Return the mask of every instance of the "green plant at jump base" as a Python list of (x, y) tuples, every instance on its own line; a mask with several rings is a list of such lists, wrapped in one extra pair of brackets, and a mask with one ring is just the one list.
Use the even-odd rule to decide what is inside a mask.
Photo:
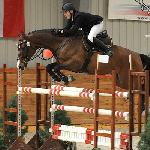
[[(6, 129), (6, 133), (4, 136), (2, 132), (0, 135), (0, 149), (4, 150), (8, 148), (14, 141), (17, 137), (17, 127), (15, 126), (7, 126)], [(16, 108), (17, 103), (16, 96), (12, 96), (8, 103), (8, 106), (6, 107), (11, 108)], [(17, 121), (17, 117), (15, 112), (8, 112), (7, 115), (7, 120), (15, 122)], [(22, 126), (24, 124), (27, 119), (28, 121), (28, 116), (27, 116), (25, 111), (23, 109), (21, 112), (22, 123), (21, 121)], [(0, 128), (2, 128), (3, 120), (2, 115), (0, 115)], [(23, 128), (22, 131), (22, 135), (23, 135), (27, 132), (27, 128)]]
[(139, 150), (150, 150), (150, 113), (149, 115), (146, 127), (144, 132), (141, 136), (141, 140), (139, 141), (138, 146)]
[[(61, 111), (63, 110), (59, 110), (55, 112), (55, 116), (54, 123), (55, 124), (70, 125), (71, 124), (71, 120), (70, 119), (67, 115), (67, 112), (65, 110)], [(58, 105), (63, 105), (63, 103), (59, 100), (58, 100), (54, 103)]]
[[(61, 111), (63, 110), (59, 110), (54, 113), (55, 118), (54, 120), (54, 124), (58, 124), (69, 125), (71, 124), (71, 120), (70, 119), (67, 115), (67, 112), (65, 110)], [(46, 140), (47, 139), (51, 136), (50, 135), (49, 130), (50, 126), (49, 124), (45, 126), (44, 129), (40, 129), (39, 131), (40, 141), (41, 146)], [(60, 141), (61, 145), (63, 145), (63, 147), (65, 147), (71, 143), (71, 142)], [(62, 105), (62, 102), (60, 100), (56, 100), (55, 103), (55, 104), (60, 105)]]

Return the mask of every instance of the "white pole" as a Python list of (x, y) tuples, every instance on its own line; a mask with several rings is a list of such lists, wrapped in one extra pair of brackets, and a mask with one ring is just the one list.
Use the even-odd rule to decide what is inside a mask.
[[(54, 124), (55, 117), (54, 114), (54, 110), (52, 110), (51, 115), (51, 128)], [(55, 104), (55, 101), (54, 94), (51, 94), (50, 98), (50, 102), (51, 106)], [(51, 76), (51, 87), (54, 83), (54, 80)], [(51, 63), (54, 63), (55, 62), (55, 58), (53, 57), (52, 56)], [(53, 133), (52, 132), (52, 134), (53, 134)]]

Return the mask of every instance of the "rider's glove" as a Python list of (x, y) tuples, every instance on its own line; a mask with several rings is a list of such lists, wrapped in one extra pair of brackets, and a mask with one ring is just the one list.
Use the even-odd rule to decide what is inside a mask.
[(55, 35), (59, 36), (63, 36), (63, 30), (61, 29), (57, 29), (59, 30), (56, 30), (52, 33)]

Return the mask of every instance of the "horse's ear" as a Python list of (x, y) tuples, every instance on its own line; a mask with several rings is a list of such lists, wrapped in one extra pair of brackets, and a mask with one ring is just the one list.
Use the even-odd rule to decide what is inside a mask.
[(25, 33), (20, 33), (22, 34), (19, 34), (18, 38), (19, 36), (19, 40), (25, 39)]

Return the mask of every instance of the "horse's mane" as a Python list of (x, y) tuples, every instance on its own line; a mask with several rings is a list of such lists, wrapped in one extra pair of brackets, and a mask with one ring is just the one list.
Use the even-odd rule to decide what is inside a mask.
[[(28, 33), (28, 35), (36, 33), (51, 33), (55, 31), (55, 30), (59, 30), (60, 29), (50, 28), (52, 29), (47, 29), (35, 30), (31, 32)], [(75, 36), (79, 36), (83, 35), (83, 31), (79, 30), (78, 31), (75, 35)]]
[(34, 33), (46, 33), (51, 32), (57, 29), (54, 28), (52, 29), (47, 29), (35, 30), (31, 32), (28, 33), (28, 35)]

